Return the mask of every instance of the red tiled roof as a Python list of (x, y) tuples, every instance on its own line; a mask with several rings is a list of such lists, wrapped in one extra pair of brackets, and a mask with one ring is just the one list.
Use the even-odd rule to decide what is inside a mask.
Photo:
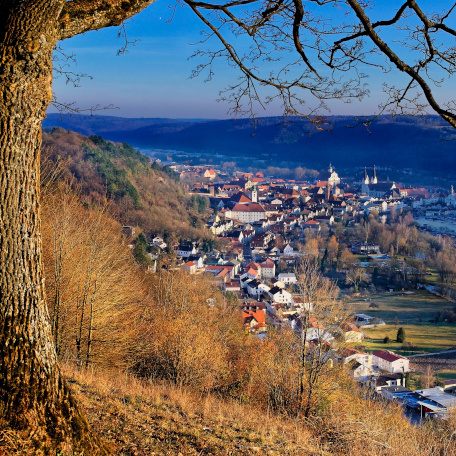
[(379, 350), (374, 352), (373, 351), (373, 356), (383, 359), (389, 362), (393, 362), (398, 360), (401, 359), (407, 359), (403, 357), (392, 352), (391, 352), (384, 350)]
[(255, 311), (251, 310), (242, 310), (242, 316), (244, 320), (248, 319), (248, 318), (252, 317), (256, 320), (258, 324), (264, 324), (266, 319), (265, 318), (265, 311), (260, 309)]
[(229, 275), (229, 269), (225, 268), (222, 270), (217, 274), (218, 276), (223, 278), (227, 276), (228, 273)]
[(206, 270), (212, 269), (213, 270), (219, 270), (226, 269), (230, 270), (233, 269), (234, 266), (230, 265), (211, 265), (206, 267)]
[(341, 325), (342, 330), (346, 332), (351, 331), (362, 332), (356, 325), (352, 323), (348, 323), (346, 322)]
[(247, 204), (237, 204), (233, 207), (232, 212), (265, 212), (264, 208), (261, 205), (257, 203), (251, 203)]

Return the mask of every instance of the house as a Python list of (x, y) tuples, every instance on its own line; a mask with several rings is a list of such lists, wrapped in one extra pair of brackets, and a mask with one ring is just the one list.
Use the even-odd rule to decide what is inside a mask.
[(377, 392), (380, 392), (382, 388), (386, 387), (395, 386), (405, 386), (405, 375), (402, 373), (383, 374), (379, 375), (377, 371), (376, 375), (372, 376), (369, 380), (368, 385)]
[(361, 324), (370, 324), (376, 318), (365, 314), (356, 314), (354, 318), (354, 321), (358, 322)]
[(183, 258), (187, 258), (191, 255), (196, 255), (197, 251), (194, 245), (190, 244), (180, 244), (175, 251), (175, 253)]
[(307, 322), (307, 327), (304, 326), (306, 323), (299, 320), (301, 324), (302, 337), (304, 337), (304, 330), (305, 334), (306, 341), (314, 344), (322, 342), (327, 343), (331, 342), (334, 338), (330, 332), (314, 317), (310, 317)]
[(283, 251), (283, 255), (290, 256), (294, 256), (294, 251), (290, 244), (288, 244), (284, 247)]
[(264, 279), (270, 279), (275, 277), (275, 264), (272, 260), (268, 259), (266, 261), (259, 264), (261, 276)]
[(364, 333), (354, 324), (353, 323), (345, 322), (340, 327), (341, 334), (345, 342), (362, 342), (364, 338)]
[(279, 287), (283, 289), (285, 288), (285, 285), (281, 280), (273, 278), (270, 281), (273, 287), (275, 286)]
[(204, 178), (208, 178), (212, 180), (215, 179), (216, 175), (215, 171), (213, 169), (209, 169), (205, 171), (203, 175)]
[(197, 269), (202, 269), (204, 266), (204, 262), (203, 255), (198, 255), (191, 255), (188, 257), (188, 261), (191, 261), (195, 263)]
[(240, 277), (240, 279), (242, 286), (244, 286), (244, 282), (258, 278), (260, 274), (258, 269), (252, 267), (245, 271)]
[(167, 246), (167, 245), (161, 237), (157, 236), (156, 236), (151, 240), (150, 244), (151, 248), (153, 246), (155, 246), (162, 250), (166, 248)]
[(297, 279), (295, 273), (279, 273), (278, 278), (279, 281), (286, 285), (293, 284), (297, 283)]
[(223, 291), (228, 292), (228, 291), (239, 295), (241, 290), (240, 283), (240, 281), (235, 279), (233, 281), (233, 279), (230, 281), (224, 282), (223, 287)]
[(455, 393), (456, 391), (456, 379), (450, 379), (452, 380), (447, 380), (443, 381), (443, 387), (445, 392), (450, 392)]
[(396, 354), (390, 351), (384, 350), (380, 350), (373, 352), (373, 362), (375, 366), (382, 370), (386, 371), (390, 373), (404, 373), (409, 372), (409, 360), (406, 358)]
[(213, 274), (216, 278), (220, 279), (223, 282), (227, 282), (234, 278), (235, 273), (235, 269), (233, 265), (212, 265), (205, 268), (205, 272)]
[(267, 293), (270, 289), (270, 287), (258, 280), (251, 280), (246, 283), (246, 290), (249, 295), (250, 296), (259, 297)]
[(190, 273), (191, 274), (195, 274), (196, 272), (196, 265), (194, 262), (190, 261), (188, 261), (188, 262), (182, 265), (181, 269)]
[(304, 223), (304, 229), (311, 229), (315, 231), (320, 231), (320, 224), (318, 221), (314, 220), (309, 220)]
[(290, 304), (293, 302), (292, 294), (283, 289), (279, 287), (276, 286), (271, 289), (268, 292), (269, 297), (275, 302), (279, 303)]
[(243, 310), (242, 315), (244, 327), (251, 333), (255, 333), (255, 334), (267, 332), (267, 327), (265, 315), (265, 311), (262, 309), (258, 309), (256, 310)]
[(305, 311), (311, 311), (313, 310), (313, 306), (308, 297), (305, 300), (303, 297), (299, 296), (293, 296), (293, 302), (296, 308), (300, 310), (300, 312)]
[(330, 215), (322, 215), (316, 217), (315, 220), (320, 223), (324, 223), (328, 225), (332, 225), (334, 222), (334, 216)]

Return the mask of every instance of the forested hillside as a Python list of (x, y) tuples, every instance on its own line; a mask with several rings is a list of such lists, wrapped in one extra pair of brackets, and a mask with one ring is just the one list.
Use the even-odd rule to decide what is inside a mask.
[(106, 141), (99, 136), (87, 137), (71, 131), (56, 128), (43, 133), (42, 167), (44, 179), (54, 179), (66, 181), (78, 194), (82, 202), (89, 205), (105, 205), (112, 216), (123, 225), (139, 226), (147, 234), (155, 233), (168, 237), (172, 234), (177, 237), (200, 239), (209, 236), (203, 228), (202, 213), (205, 209), (196, 204), (179, 183), (179, 177), (172, 169), (155, 164), (151, 164), (149, 158), (138, 152), (128, 144)]

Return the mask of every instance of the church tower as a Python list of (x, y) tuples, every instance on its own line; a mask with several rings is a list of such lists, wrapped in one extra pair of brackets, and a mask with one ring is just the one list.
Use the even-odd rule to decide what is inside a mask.
[(373, 177), (371, 183), (373, 184), (377, 184), (378, 182), (376, 174), (376, 169), (374, 164), (373, 175)]
[(328, 171), (330, 174), (333, 173), (333, 170), (331, 162), (330, 162), (329, 166)]
[(365, 166), (365, 170), (364, 183), (365, 185), (369, 185), (370, 181), (368, 176), (366, 167)]
[(258, 201), (258, 194), (256, 185), (255, 184), (252, 188), (251, 194), (251, 198), (252, 202), (257, 203)]

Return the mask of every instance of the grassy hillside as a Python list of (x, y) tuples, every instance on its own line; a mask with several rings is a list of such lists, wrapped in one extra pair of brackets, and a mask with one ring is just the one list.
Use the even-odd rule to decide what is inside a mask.
[(178, 237), (203, 238), (209, 234), (202, 229), (203, 225), (202, 216), (194, 206), (190, 198), (178, 181), (178, 175), (169, 168), (157, 165), (151, 166), (149, 159), (125, 143), (114, 143), (97, 136), (87, 137), (71, 131), (56, 128), (43, 134), (43, 170), (44, 179), (52, 177), (69, 182), (79, 194), (81, 201), (89, 205), (107, 205), (112, 216), (125, 225), (139, 226), (147, 233), (169, 234), (173, 233)]
[[(93, 428), (107, 443), (113, 455), (125, 456), (256, 455), (279, 456), (283, 455), (308, 456), (379, 456), (454, 455), (456, 450), (452, 436), (453, 424), (443, 423), (436, 427), (431, 422), (421, 426), (413, 426), (397, 413), (397, 409), (391, 405), (387, 408), (378, 402), (354, 401), (354, 396), (349, 393), (340, 397), (340, 405), (334, 404), (332, 416), (304, 421), (296, 418), (271, 413), (251, 405), (243, 405), (236, 401), (224, 399), (208, 394), (197, 393), (187, 388), (164, 383), (154, 383), (118, 373), (109, 375), (93, 369), (87, 370), (77, 368), (70, 364), (63, 364), (62, 369), (75, 395)], [(28, 440), (2, 427), (0, 431), (0, 455), (30, 456), (37, 454), (29, 445)], [(60, 452), (59, 456), (71, 456)]]

